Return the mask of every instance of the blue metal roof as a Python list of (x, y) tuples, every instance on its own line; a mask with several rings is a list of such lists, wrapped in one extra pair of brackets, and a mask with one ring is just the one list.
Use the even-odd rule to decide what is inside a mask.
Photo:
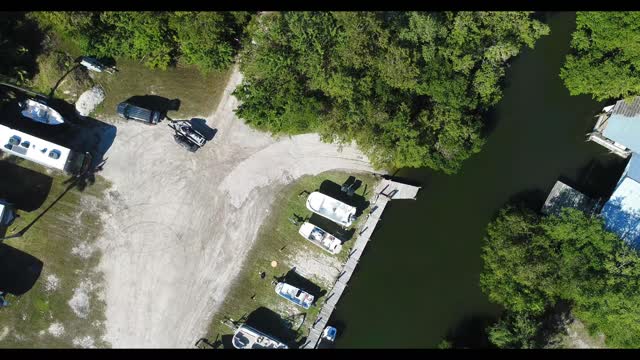
[(612, 140), (625, 146), (635, 152), (640, 153), (640, 115), (629, 117), (619, 114), (611, 115), (603, 132), (604, 136)]
[(631, 158), (623, 174), (623, 177), (628, 177), (637, 181), (638, 182), (640, 182), (640, 154), (638, 153), (632, 153)]
[(640, 249), (640, 182), (634, 180), (628, 176), (624, 176), (619, 183), (613, 194), (604, 206), (601, 214), (604, 219), (606, 228), (615, 233), (622, 239), (626, 241), (633, 246)]

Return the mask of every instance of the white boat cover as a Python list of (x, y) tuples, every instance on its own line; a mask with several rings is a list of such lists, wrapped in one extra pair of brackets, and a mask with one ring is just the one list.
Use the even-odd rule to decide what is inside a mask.
[(306, 205), (309, 210), (333, 221), (341, 225), (346, 227), (350, 226), (355, 218), (356, 208), (346, 204), (319, 192), (312, 192), (307, 199)]
[(49, 125), (59, 125), (64, 123), (63, 117), (55, 110), (48, 106), (33, 100), (28, 99), (21, 104), (23, 109), (21, 113), (24, 116), (34, 121), (42, 123)]

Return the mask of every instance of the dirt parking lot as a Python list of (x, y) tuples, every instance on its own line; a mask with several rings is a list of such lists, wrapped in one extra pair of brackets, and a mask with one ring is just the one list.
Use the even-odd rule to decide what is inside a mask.
[(223, 299), (250, 248), (279, 188), (304, 174), (314, 174), (333, 169), (371, 170), (368, 159), (354, 147), (342, 147), (322, 143), (317, 135), (309, 134), (278, 139), (251, 129), (234, 115), (237, 100), (230, 94), (241, 81), (241, 75), (236, 69), (232, 74), (217, 109), (205, 119), (208, 126), (217, 130), (214, 138), (196, 153), (190, 153), (176, 145), (165, 122), (153, 127), (134, 122), (118, 121), (115, 141), (105, 156), (107, 161), (101, 174), (114, 184), (107, 196), (109, 211), (104, 214), (104, 231), (99, 242), (103, 252), (100, 268), (105, 273), (106, 329), (105, 339), (115, 347), (192, 347), (198, 338), (206, 333), (205, 327)]

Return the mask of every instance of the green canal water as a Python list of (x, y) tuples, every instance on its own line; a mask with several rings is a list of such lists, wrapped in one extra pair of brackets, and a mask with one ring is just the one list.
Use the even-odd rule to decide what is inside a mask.
[(558, 178), (593, 196), (608, 196), (624, 166), (624, 161), (611, 155), (603, 148), (591, 142), (585, 142), (585, 135), (595, 123), (594, 117), (605, 104), (594, 101), (588, 96), (570, 96), (558, 75), (569, 48), (570, 34), (575, 28), (575, 13), (545, 13), (544, 21), (551, 27), (551, 34), (539, 40), (535, 48), (523, 51), (508, 70), (503, 99), (487, 118), (489, 135), (482, 151), (465, 162), (459, 173), (449, 176), (424, 169), (402, 170), (396, 175), (419, 183), (423, 186), (417, 201), (401, 200), (392, 202), (385, 212), (349, 286), (330, 322), (339, 329), (340, 334), (336, 346), (343, 348), (434, 348), (445, 337), (452, 338), (457, 346), (488, 347), (482, 330), (499, 316), (500, 308), (490, 302), (479, 288), (479, 275), (482, 269), (481, 248), (486, 225), (507, 202), (522, 201), (538, 210)]

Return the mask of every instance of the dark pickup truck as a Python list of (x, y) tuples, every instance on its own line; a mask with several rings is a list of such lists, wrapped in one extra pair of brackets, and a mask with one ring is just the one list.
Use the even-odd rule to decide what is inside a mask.
[(139, 121), (147, 124), (154, 125), (160, 122), (161, 118), (161, 114), (157, 111), (147, 109), (137, 106), (131, 104), (127, 102), (123, 102), (117, 105), (117, 111), (118, 115), (126, 119), (131, 119)]

